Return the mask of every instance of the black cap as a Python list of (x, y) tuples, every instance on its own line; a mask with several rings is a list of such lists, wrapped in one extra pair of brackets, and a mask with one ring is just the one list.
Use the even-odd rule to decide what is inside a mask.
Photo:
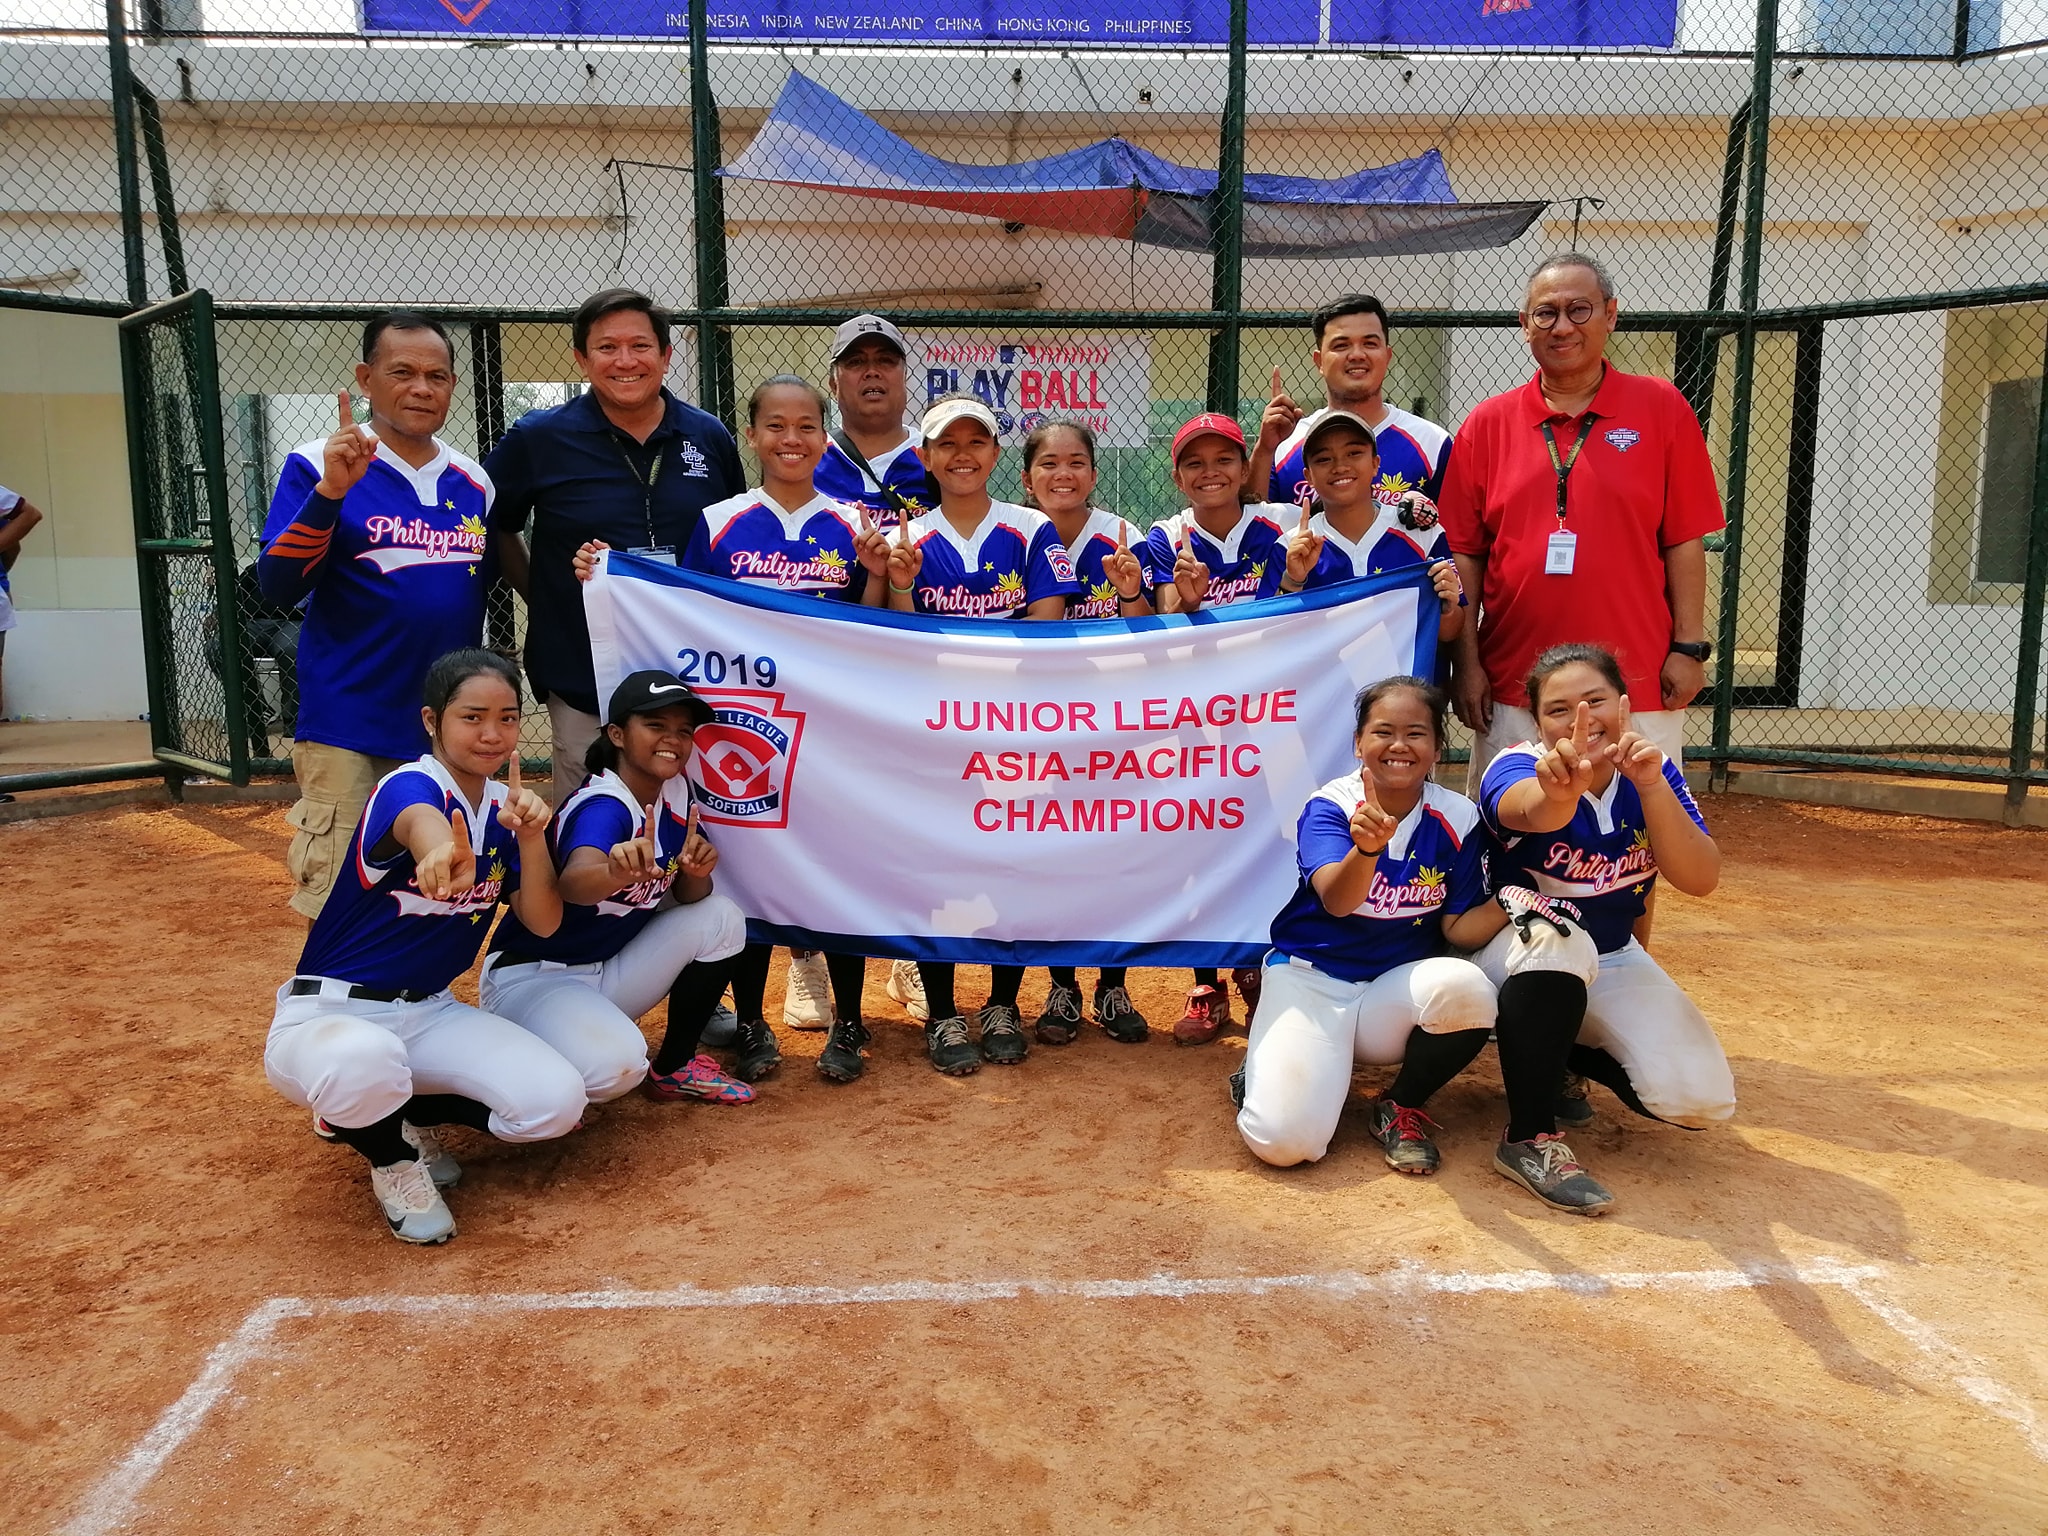
[(643, 670), (632, 673), (620, 682), (611, 695), (607, 719), (609, 725), (623, 725), (632, 715), (645, 714), (680, 705), (689, 710), (697, 728), (709, 723), (715, 717), (712, 707), (673, 674), (655, 670)]

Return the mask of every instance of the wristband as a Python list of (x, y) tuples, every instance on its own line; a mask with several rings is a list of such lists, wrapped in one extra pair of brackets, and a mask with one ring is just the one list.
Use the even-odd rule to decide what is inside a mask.
[(893, 593), (901, 595), (909, 595), (915, 592), (914, 584), (908, 587), (898, 586), (893, 583), (889, 583), (889, 590)]

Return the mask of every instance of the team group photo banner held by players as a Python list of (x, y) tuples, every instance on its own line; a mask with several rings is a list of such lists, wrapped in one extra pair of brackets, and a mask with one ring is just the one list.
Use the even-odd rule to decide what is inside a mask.
[(692, 765), (704, 821), (721, 846), (720, 885), (749, 916), (752, 937), (839, 952), (974, 963), (1199, 966), (1255, 965), (1270, 946), (1271, 919), (1295, 891), (1294, 825), (1314, 789), (1352, 769), (1352, 700), (1361, 687), (1392, 675), (1433, 673), (1439, 604), (1425, 566), (1236, 609), (1134, 620), (1005, 624), (885, 612), (701, 576), (612, 551), (584, 590), (600, 697), (642, 668), (677, 674), (715, 707), (717, 721), (698, 730)]

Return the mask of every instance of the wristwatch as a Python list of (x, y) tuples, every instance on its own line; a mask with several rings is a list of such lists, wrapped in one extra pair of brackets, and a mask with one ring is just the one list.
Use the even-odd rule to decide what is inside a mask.
[(1667, 647), (1671, 653), (1683, 655), (1703, 664), (1710, 659), (1713, 649), (1712, 643), (1706, 641), (1692, 642), (1674, 641)]

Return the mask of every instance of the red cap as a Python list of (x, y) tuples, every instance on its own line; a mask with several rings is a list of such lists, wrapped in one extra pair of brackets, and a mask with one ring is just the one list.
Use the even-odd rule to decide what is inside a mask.
[(1243, 431), (1236, 419), (1216, 413), (1202, 413), (1187, 421), (1176, 433), (1172, 443), (1171, 458), (1176, 464), (1185, 445), (1196, 438), (1205, 435), (1218, 435), (1234, 443), (1242, 449), (1246, 447), (1246, 439)]

